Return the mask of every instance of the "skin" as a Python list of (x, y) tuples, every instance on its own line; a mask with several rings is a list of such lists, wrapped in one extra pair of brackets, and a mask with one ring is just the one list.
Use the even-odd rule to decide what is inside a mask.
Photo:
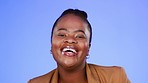
[[(60, 19), (55, 27), (54, 32), (53, 30), (52, 45), (51, 50), (54, 58), (56, 61), (58, 66), (59, 74), (59, 83), (87, 83), (87, 78), (85, 74), (85, 69), (86, 57), (88, 54), (90, 47), (89, 45), (90, 33), (88, 29), (88, 24), (85, 22), (79, 17), (72, 14), (67, 14)], [(73, 56), (67, 56), (62, 54), (62, 49), (67, 46), (69, 46), (74, 47), (74, 49), (78, 52)], [(76, 79), (78, 80), (75, 80)]]

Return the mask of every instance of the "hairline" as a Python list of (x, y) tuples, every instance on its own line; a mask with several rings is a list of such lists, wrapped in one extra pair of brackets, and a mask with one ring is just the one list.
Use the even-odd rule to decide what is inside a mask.
[(61, 19), (65, 16), (67, 15), (71, 15), (69, 14), (76, 16), (78, 17), (87, 24), (87, 27), (90, 34), (89, 37), (89, 42), (91, 45), (92, 32), (92, 28), (88, 20), (86, 19), (84, 19), (78, 15), (71, 13), (68, 14), (62, 15), (55, 21), (55, 22), (52, 28), (51, 37), (51, 42), (52, 44), (53, 33), (55, 29), (55, 28), (60, 20)]

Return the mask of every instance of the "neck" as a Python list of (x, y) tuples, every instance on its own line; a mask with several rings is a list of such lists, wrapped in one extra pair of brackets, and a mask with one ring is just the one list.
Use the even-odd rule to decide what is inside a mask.
[(66, 70), (61, 68), (57, 68), (59, 69), (59, 83), (81, 83), (79, 82), (83, 83), (87, 83), (87, 79), (85, 66), (82, 68), (80, 68), (76, 70)]

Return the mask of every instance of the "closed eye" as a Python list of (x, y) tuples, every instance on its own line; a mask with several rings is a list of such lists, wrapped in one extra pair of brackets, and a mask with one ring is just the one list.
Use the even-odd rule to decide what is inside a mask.
[(59, 33), (58, 36), (62, 37), (66, 37), (66, 34), (63, 34)]
[(84, 38), (86, 37), (83, 35), (77, 35), (76, 38), (81, 38), (79, 39)]

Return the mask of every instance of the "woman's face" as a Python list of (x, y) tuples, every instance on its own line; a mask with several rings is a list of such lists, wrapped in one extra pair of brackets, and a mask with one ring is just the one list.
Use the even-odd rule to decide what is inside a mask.
[(79, 17), (71, 14), (66, 14), (68, 15), (63, 16), (58, 22), (54, 29), (53, 33), (52, 42), (52, 46), (51, 50), (53, 54), (53, 56), (56, 61), (59, 67), (60, 66), (66, 68), (80, 67), (85, 65), (85, 61), (87, 54), (88, 56), (89, 49), (89, 45), (90, 33), (88, 29), (88, 24), (85, 22)]

